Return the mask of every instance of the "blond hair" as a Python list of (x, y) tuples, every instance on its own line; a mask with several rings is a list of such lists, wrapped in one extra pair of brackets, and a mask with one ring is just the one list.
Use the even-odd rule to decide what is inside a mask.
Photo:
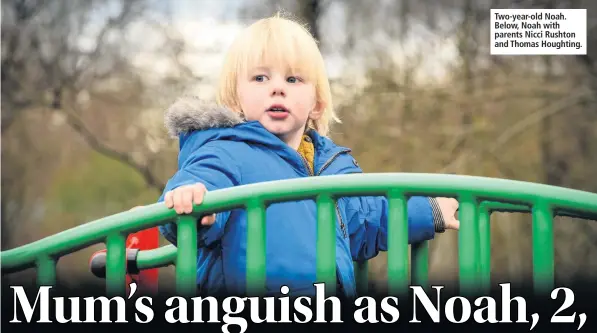
[(313, 84), (315, 88), (317, 101), (326, 106), (318, 120), (308, 120), (307, 126), (315, 130), (322, 136), (327, 136), (332, 121), (340, 122), (333, 108), (331, 90), (326, 71), (324, 61), (316, 41), (306, 27), (295, 20), (279, 13), (271, 17), (262, 19), (252, 24), (241, 33), (232, 44), (225, 58), (217, 91), (217, 103), (241, 113), (237, 91), (237, 78), (248, 69), (259, 65), (262, 61), (269, 64), (287, 66), (293, 71), (300, 71), (302, 78)]

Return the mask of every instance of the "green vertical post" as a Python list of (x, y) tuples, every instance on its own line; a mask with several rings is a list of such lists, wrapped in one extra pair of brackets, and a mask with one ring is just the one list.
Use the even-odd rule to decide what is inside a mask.
[(199, 223), (196, 217), (189, 215), (181, 215), (177, 217), (177, 252), (175, 272), (176, 274), (176, 288), (178, 295), (185, 297), (191, 297), (196, 295), (197, 285), (196, 279), (197, 273), (197, 223)]
[(490, 293), (491, 283), (491, 228), (490, 221), (491, 213), (487, 208), (482, 206), (479, 211), (479, 219), (478, 223), (479, 235), (479, 246), (480, 256), (479, 260), (480, 276), (480, 286), (485, 294)]
[(428, 271), (428, 241), (417, 243), (411, 245), (411, 264), (412, 280), (411, 284), (416, 286), (420, 286), (427, 290), (429, 286)]
[(317, 197), (317, 212), (318, 216), (317, 225), (317, 239), (316, 243), (317, 255), (316, 271), (318, 283), (325, 283), (326, 295), (335, 293), (336, 289), (336, 221), (335, 217), (336, 213), (335, 206), (335, 202), (329, 194), (323, 194)]
[(478, 204), (475, 197), (469, 194), (464, 194), (460, 196), (459, 213), (460, 226), (459, 235), (459, 267), (460, 291), (463, 296), (469, 296), (478, 292), (479, 277), (478, 272), (480, 251), (479, 250), (478, 227)]
[(126, 250), (125, 245), (126, 238), (124, 234), (116, 233), (107, 237), (106, 245), (107, 249), (106, 256), (106, 287), (108, 296), (120, 296), (124, 297), (126, 293)]
[(546, 202), (540, 201), (533, 204), (532, 215), (533, 219), (532, 226), (533, 242), (532, 246), (533, 252), (533, 271), (534, 291), (541, 294), (548, 293), (553, 290), (554, 284), (554, 252), (553, 229), (553, 221), (552, 208)]
[(38, 286), (55, 286), (56, 282), (56, 261), (52, 258), (48, 256), (43, 256), (38, 259), (36, 266), (37, 266), (37, 282)]
[(408, 221), (407, 200), (404, 194), (397, 190), (393, 190), (388, 193), (388, 249), (387, 253), (388, 279), (388, 289), (390, 294), (395, 295), (408, 295), (409, 272), (408, 241)]
[(262, 201), (256, 200), (251, 200), (247, 206), (248, 221), (247, 258), (247, 268), (246, 277), (247, 293), (253, 296), (260, 296), (264, 294), (266, 289), (266, 208)]

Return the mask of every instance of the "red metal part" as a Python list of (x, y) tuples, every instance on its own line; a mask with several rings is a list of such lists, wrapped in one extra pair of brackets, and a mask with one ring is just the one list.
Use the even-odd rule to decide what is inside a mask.
[[(159, 248), (159, 231), (157, 227), (154, 227), (149, 229), (143, 230), (136, 233), (132, 234), (127, 238), (126, 247), (142, 250), (149, 250)], [(136, 280), (138, 291), (144, 294), (156, 294), (158, 289), (158, 268), (141, 271), (139, 274), (127, 274), (127, 295), (129, 291), (129, 285), (133, 279)]]
[[(136, 295), (142, 294), (145, 295), (155, 295), (158, 290), (158, 268), (153, 269), (143, 270), (136, 274), (129, 273), (127, 266), (126, 285), (126, 290), (127, 296), (130, 292), (130, 284), (134, 281), (137, 285)], [(151, 250), (159, 247), (159, 231), (157, 227), (149, 228), (129, 235), (125, 243), (126, 249)], [(106, 249), (102, 249), (92, 254), (89, 261), (89, 266), (96, 276), (101, 277), (105, 277), (105, 255)]]

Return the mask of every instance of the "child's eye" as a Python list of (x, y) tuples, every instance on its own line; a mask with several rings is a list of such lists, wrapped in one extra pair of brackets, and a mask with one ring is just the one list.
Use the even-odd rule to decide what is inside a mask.
[(265, 75), (257, 75), (253, 77), (253, 79), (259, 82), (263, 82), (265, 79)]
[(289, 81), (287, 82), (294, 83), (299, 82), (302, 80), (299, 77), (293, 76), (291, 78), (290, 76), (287, 80)]

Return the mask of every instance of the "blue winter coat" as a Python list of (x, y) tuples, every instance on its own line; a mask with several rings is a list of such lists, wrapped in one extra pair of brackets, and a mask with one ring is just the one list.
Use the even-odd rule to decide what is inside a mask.
[[(159, 201), (163, 201), (165, 193), (180, 186), (202, 182), (209, 191), (253, 183), (303, 177), (345, 174), (362, 172), (349, 150), (312, 131), (308, 133), (315, 147), (314, 176), (310, 174), (300, 155), (256, 121), (245, 122), (236, 113), (220, 108), (210, 107), (193, 98), (178, 100), (166, 113), (166, 124), (171, 134), (179, 138), (178, 170), (168, 182)], [(266, 264), (268, 293), (279, 293), (281, 285), (288, 285), (291, 295), (313, 295), (316, 279), (316, 206), (313, 200), (272, 204), (266, 211)], [(199, 225), (197, 283), (203, 293), (243, 294), (245, 290), (247, 218), (245, 209), (236, 209), (229, 212), (217, 214), (216, 222), (208, 227)], [(353, 261), (373, 258), (381, 251), (387, 251), (387, 227), (388, 205), (385, 198), (369, 196), (338, 199), (338, 206), (336, 260), (337, 279), (344, 296), (355, 297), (356, 291)], [(408, 201), (409, 243), (432, 239), (435, 233), (432, 209), (427, 197), (413, 197)], [(168, 241), (176, 245), (176, 225), (172, 223), (158, 228)]]

